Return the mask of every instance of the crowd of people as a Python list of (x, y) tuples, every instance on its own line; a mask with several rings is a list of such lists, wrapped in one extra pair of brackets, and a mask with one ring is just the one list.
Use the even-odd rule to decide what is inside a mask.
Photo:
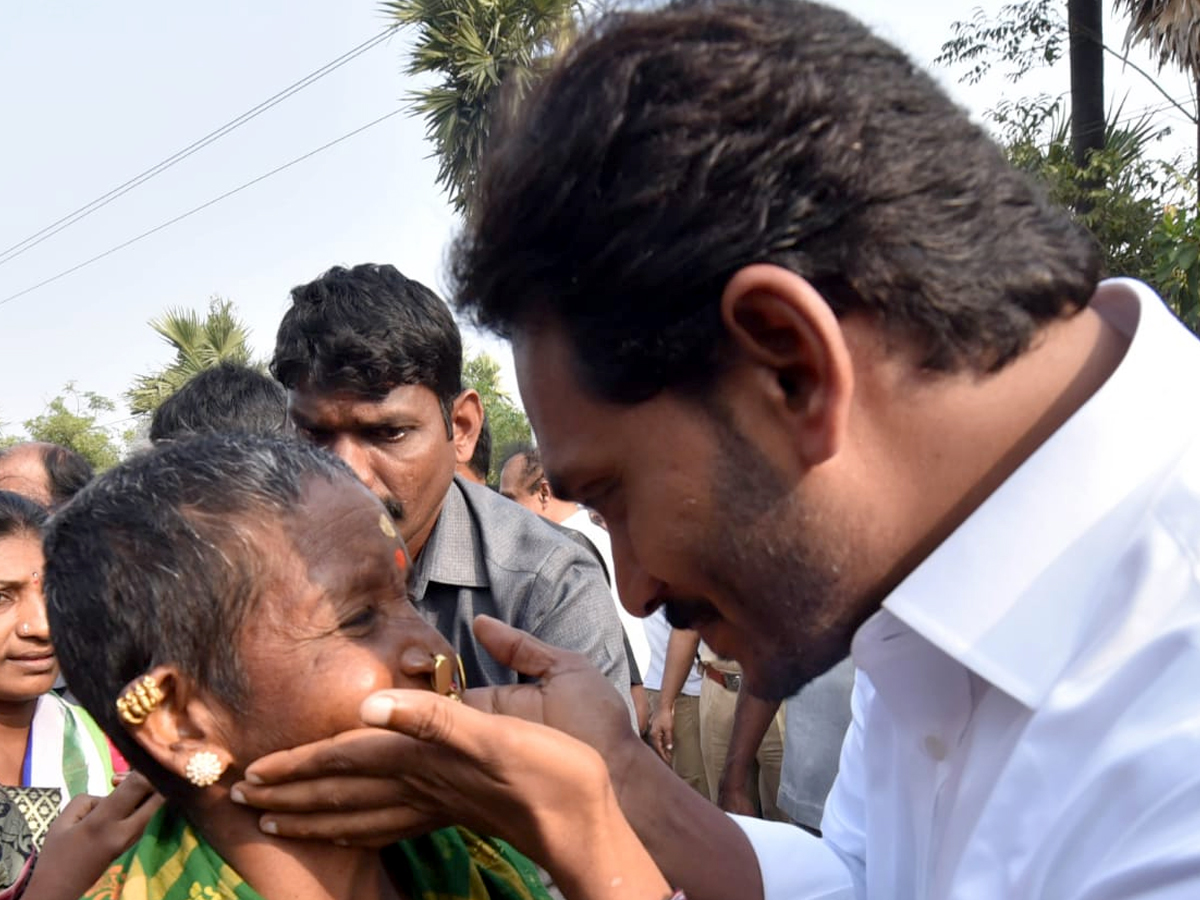
[(486, 485), (493, 448), (479, 394), (463, 387), (461, 335), (449, 305), (386, 263), (336, 267), (292, 290), (267, 373), (225, 364), (198, 375), (155, 412), (147, 447), (100, 475), (63, 447), (25, 443), (0, 455), (0, 900), (273, 900), (722, 900), (1181, 899), (1200, 896), (1200, 568), (1200, 423), (1181, 413), (1180, 389), (1200, 373), (1200, 345), (1145, 284), (1102, 279), (1096, 247), (910, 59), (843, 12), (802, 0), (680, 0), (659, 8), (608, 12), (576, 39), (522, 101), (497, 117), (451, 266), (457, 312), (509, 339), (535, 444), (499, 449), (499, 484)]

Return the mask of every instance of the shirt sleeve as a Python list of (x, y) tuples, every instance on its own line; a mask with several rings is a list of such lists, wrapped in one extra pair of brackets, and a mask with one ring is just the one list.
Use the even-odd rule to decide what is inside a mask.
[(840, 856), (820, 839), (797, 826), (731, 814), (731, 819), (741, 828), (752, 846), (758, 861), (764, 889), (764, 900), (853, 900), (856, 895), (850, 872)]
[(599, 564), (573, 543), (565, 542), (549, 555), (538, 574), (521, 627), (539, 639), (555, 646), (581, 653), (591, 660), (621, 695), (635, 724), (636, 716), (630, 692), (631, 678), (623, 628), (618, 617), (613, 597)]
[(868, 679), (857, 671), (851, 698), (851, 723), (844, 740), (837, 777), (825, 805), (822, 823), (823, 838), (819, 838), (796, 826), (737, 816), (731, 817), (747, 836), (758, 859), (764, 887), (764, 900), (826, 900), (861, 897), (865, 895), (865, 806), (863, 794), (863, 723), (873, 690)]

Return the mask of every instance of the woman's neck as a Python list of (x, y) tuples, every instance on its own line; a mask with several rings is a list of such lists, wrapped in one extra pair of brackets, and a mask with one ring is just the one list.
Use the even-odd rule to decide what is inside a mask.
[(387, 875), (378, 849), (339, 846), (324, 842), (279, 839), (263, 833), (258, 826), (259, 814), (235, 805), (224, 797), (202, 811), (196, 811), (188, 817), (226, 862), (266, 900), (325, 900), (407, 900)]
[(0, 784), (16, 786), (20, 785), (25, 754), (29, 739), (31, 725), (37, 702), (36, 698), (31, 700), (0, 702)]

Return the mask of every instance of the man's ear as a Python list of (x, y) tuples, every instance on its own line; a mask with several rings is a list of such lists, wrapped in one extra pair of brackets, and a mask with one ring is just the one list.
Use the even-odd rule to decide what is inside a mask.
[(805, 279), (782, 267), (757, 263), (739, 270), (728, 282), (721, 298), (721, 315), (727, 331), (745, 359), (755, 368), (769, 404), (786, 419), (805, 466), (817, 466), (837, 453), (845, 438), (854, 383), (852, 360), (839, 321), (822, 296)]
[(474, 452), (483, 421), (483, 407), (479, 394), (473, 389), (465, 389), (454, 401), (451, 412), (451, 421), (456, 454), (456, 461), (461, 464), (469, 463)]
[[(206, 752), (215, 755), (223, 772), (234, 760), (220, 724), (220, 716), (210, 699), (205, 696), (172, 665), (155, 666), (148, 674), (154, 681), (161, 696), (139, 724), (132, 724), (122, 715), (123, 724), (135, 741), (164, 768), (186, 781), (188, 764), (197, 754)], [(133, 682), (126, 690), (127, 694), (137, 682)]]

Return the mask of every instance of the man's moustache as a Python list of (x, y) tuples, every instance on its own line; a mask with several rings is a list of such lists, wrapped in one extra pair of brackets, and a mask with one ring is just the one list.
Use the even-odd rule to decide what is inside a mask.
[(719, 616), (711, 605), (705, 601), (699, 600), (671, 600), (664, 603), (666, 619), (675, 629), (694, 630), (699, 626), (717, 620)]

